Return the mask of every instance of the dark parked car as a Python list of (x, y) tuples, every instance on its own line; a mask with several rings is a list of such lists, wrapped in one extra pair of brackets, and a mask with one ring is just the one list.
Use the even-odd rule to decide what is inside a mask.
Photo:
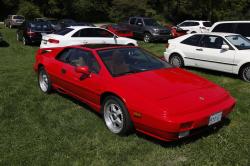
[(8, 18), (4, 20), (4, 23), (6, 27), (12, 28), (16, 26), (19, 26), (24, 22), (25, 18), (23, 16), (19, 15), (8, 15)]
[(53, 18), (47, 18), (43, 17), (45, 18), (35, 18), (34, 21), (41, 22), (47, 22), (51, 25), (54, 30), (56, 30), (56, 27), (58, 23), (58, 20)]
[(71, 19), (61, 19), (60, 21), (59, 19), (55, 28), (55, 30), (60, 30), (65, 28), (76, 24), (76, 21), (75, 21)]
[(134, 35), (134, 37), (142, 38), (145, 42), (150, 42), (156, 40), (167, 40), (171, 38), (171, 34), (170, 30), (163, 26), (158, 23), (154, 19), (146, 17), (130, 17), (128, 21), (119, 24), (124, 25), (128, 27), (130, 31), (132, 31)]
[(42, 38), (42, 35), (51, 33), (54, 31), (50, 24), (47, 22), (28, 21), (27, 21), (25, 21), (19, 28), (17, 31), (17, 39), (18, 41), (22, 41), (24, 45), (32, 44), (33, 43), (40, 43)]

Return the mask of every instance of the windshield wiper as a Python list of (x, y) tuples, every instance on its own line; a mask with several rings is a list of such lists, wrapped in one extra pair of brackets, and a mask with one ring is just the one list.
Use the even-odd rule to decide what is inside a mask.
[(114, 74), (115, 77), (124, 75), (138, 73), (139, 72), (146, 71), (144, 70), (129, 70), (131, 71), (122, 72), (124, 73)]

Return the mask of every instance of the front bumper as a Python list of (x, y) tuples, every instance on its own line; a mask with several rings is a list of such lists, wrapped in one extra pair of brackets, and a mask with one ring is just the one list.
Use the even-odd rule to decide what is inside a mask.
[(167, 35), (156, 34), (152, 34), (152, 36), (151, 40), (156, 40), (154, 41), (159, 40), (168, 40), (172, 38), (171, 34)]
[[(210, 128), (215, 126), (221, 123), (225, 119), (227, 119), (228, 115), (232, 112), (235, 105), (235, 101), (233, 98), (229, 98), (228, 100), (224, 102), (202, 111), (198, 114), (199, 113), (192, 113), (182, 116), (170, 118), (167, 122), (161, 119), (148, 119), (146, 123), (136, 123), (135, 126), (136, 130), (157, 139), (169, 142), (169, 141), (173, 141), (181, 139), (180, 134), (183, 133), (188, 132), (188, 135), (185, 135), (184, 138), (192, 136), (204, 131), (204, 129)], [(216, 123), (211, 125), (207, 125), (209, 124), (209, 120), (211, 116), (218, 112), (222, 112), (222, 119)]]

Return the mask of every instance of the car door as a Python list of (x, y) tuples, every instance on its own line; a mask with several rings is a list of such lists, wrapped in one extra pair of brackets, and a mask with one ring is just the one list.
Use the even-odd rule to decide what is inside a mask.
[[(235, 65), (234, 62), (235, 51), (221, 36), (211, 35), (204, 35), (200, 42), (200, 47), (197, 47), (195, 55), (196, 57), (196, 66), (209, 69), (222, 71), (227, 72), (232, 72), (233, 66)], [(227, 50), (222, 49), (222, 45), (228, 45), (229, 49)]]
[(134, 32), (138, 35), (136, 36), (142, 37), (143, 35), (144, 30), (143, 32), (144, 23), (143, 20), (140, 18), (138, 18), (136, 22), (134, 28)]
[(195, 34), (191, 36), (181, 42), (180, 41), (180, 45), (179, 47), (182, 51), (183, 52), (185, 57), (184, 56), (185, 65), (188, 66), (197, 66), (196, 61), (196, 56), (195, 54), (197, 53), (197, 49), (199, 49), (201, 48), (198, 48), (199, 46), (200, 41), (202, 37), (203, 36), (199, 34)]
[(139, 34), (137, 33), (136, 28), (138, 26), (135, 25), (137, 18), (133, 17), (131, 19), (130, 17), (129, 24), (129, 28), (134, 34), (134, 35), (138, 37)]
[[(99, 103), (99, 98), (102, 86), (104, 81), (101, 76), (100, 71), (100, 66), (94, 55), (89, 51), (86, 51), (81, 49), (75, 48), (70, 52), (69, 57), (63, 69), (65, 70), (64, 75), (65, 86), (64, 89), (76, 97), (89, 103), (98, 105)], [(90, 71), (90, 75), (85, 75), (81, 73), (76, 73), (76, 67), (78, 66), (88, 66)]]

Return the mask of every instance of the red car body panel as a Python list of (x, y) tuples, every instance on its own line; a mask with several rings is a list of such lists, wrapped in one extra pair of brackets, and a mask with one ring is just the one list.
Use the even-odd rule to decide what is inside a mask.
[(170, 25), (166, 25), (165, 27), (169, 29), (170, 29), (172, 37), (175, 38), (182, 36), (188, 33), (187, 32), (187, 31), (184, 30), (180, 31), (177, 30), (177, 27)]
[(113, 24), (108, 24), (110, 25), (106, 25), (102, 26), (104, 27), (108, 30), (112, 32), (118, 36), (122, 37), (126, 37), (131, 38), (133, 37), (133, 32), (128, 29), (124, 27), (119, 27), (117, 24), (117, 28), (115, 28), (111, 25)]
[[(118, 96), (123, 101), (129, 112), (131, 119), (134, 124), (135, 129), (146, 134), (165, 141), (172, 141), (178, 139), (178, 133), (189, 130), (190, 131), (201, 127), (208, 126), (208, 121), (210, 116), (218, 112), (223, 112), (223, 118), (227, 117), (233, 109), (235, 105), (235, 99), (227, 92), (223, 88), (196, 75), (178, 68), (171, 68), (154, 70), (120, 76), (118, 77), (112, 77), (96, 51), (101, 49), (95, 49), (79, 46), (69, 46), (91, 51), (97, 60), (100, 66), (100, 71), (98, 74), (92, 73), (90, 78), (80, 80), (80, 74), (75, 72), (75, 67), (61, 62), (55, 59), (56, 55), (64, 48), (56, 48), (49, 52), (45, 52), (46, 49), (42, 49), (37, 52), (35, 65), (33, 70), (38, 71), (39, 66), (43, 65), (45, 69), (50, 76), (53, 88), (59, 91), (70, 95), (89, 105), (99, 113), (101, 106), (101, 96), (108, 93)], [(62, 76), (61, 69), (67, 70), (66, 74)], [(101, 48), (102, 49), (111, 49), (117, 47)], [(118, 46), (125, 48), (131, 46)]]

